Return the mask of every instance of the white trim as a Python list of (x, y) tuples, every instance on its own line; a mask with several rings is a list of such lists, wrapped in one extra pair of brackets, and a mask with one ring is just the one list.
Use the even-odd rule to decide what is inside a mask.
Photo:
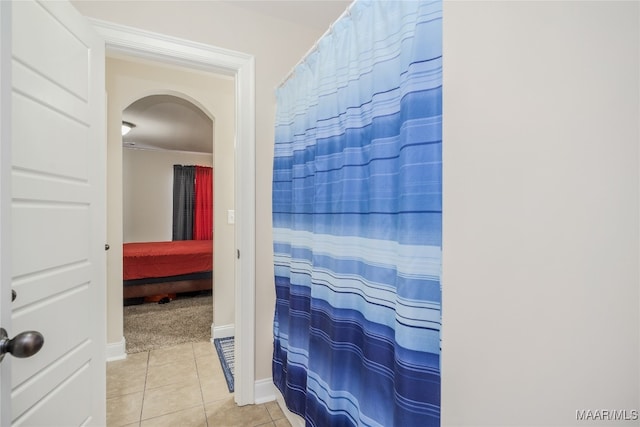
[(109, 362), (113, 361), (126, 359), (127, 355), (126, 354), (126, 341), (124, 335), (119, 342), (113, 343), (107, 343), (106, 348), (106, 361)]
[(229, 76), (235, 76), (240, 68), (246, 65), (246, 61), (254, 57), (247, 54), (175, 37), (165, 35), (92, 18), (87, 18), (105, 40), (108, 51), (150, 60), (165, 62), (171, 64)]
[[(239, 405), (254, 404), (255, 361), (255, 73), (254, 57), (250, 57), (244, 67), (238, 69), (236, 77), (236, 144), (235, 167), (235, 224), (237, 257), (235, 275), (235, 317), (234, 321), (236, 328), (235, 351), (235, 402)], [(252, 102), (246, 102), (248, 97)]]
[(236, 215), (236, 247), (243, 257), (236, 261), (235, 298), (235, 323), (237, 330), (237, 338), (235, 344), (235, 402), (239, 405), (254, 404), (255, 352), (254, 338), (255, 334), (255, 63), (254, 56), (208, 45), (94, 19), (88, 19), (106, 42), (106, 48), (109, 53), (119, 53), (169, 64), (221, 74), (235, 76), (236, 88), (236, 124), (235, 157), (236, 183), (235, 187)]
[(164, 148), (146, 146), (134, 145), (135, 146), (123, 144), (123, 150), (142, 151), (148, 151), (165, 152), (178, 153), (192, 155), (197, 156), (212, 157), (213, 153), (198, 152), (181, 150), (166, 149)]
[(278, 390), (275, 386), (273, 382), (272, 378), (265, 378), (267, 379), (257, 380), (254, 387), (255, 404), (262, 404), (268, 402), (276, 400), (276, 394), (280, 394)]
[(276, 400), (279, 406), (292, 427), (304, 427), (305, 423), (304, 419), (298, 415), (292, 412), (287, 408), (282, 395), (276, 387)]
[(213, 339), (231, 337), (235, 337), (235, 327), (233, 324), (218, 326), (212, 324), (211, 329), (212, 327), (212, 335)]

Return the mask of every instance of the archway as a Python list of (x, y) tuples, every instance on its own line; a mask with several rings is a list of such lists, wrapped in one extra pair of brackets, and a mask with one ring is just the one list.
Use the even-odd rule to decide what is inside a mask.
[[(189, 237), (176, 235), (176, 208), (180, 198), (176, 196), (174, 187), (175, 173), (182, 171), (198, 172), (208, 176), (208, 196), (213, 194), (213, 184), (214, 118), (203, 104), (182, 93), (171, 92), (145, 96), (128, 105), (122, 113), (123, 122), (133, 126), (122, 136), (123, 252), (123, 333), (128, 354), (190, 342), (208, 341), (212, 336), (214, 310), (212, 299), (215, 289), (213, 277), (213, 234), (198, 236), (193, 233)], [(190, 219), (180, 216), (191, 228), (195, 224), (194, 217), (202, 215), (210, 217), (204, 221), (213, 226), (213, 199), (207, 202), (211, 209), (204, 212), (190, 210)], [(190, 258), (208, 256), (206, 267), (199, 262), (184, 262), (185, 250)], [(189, 238), (209, 241), (190, 241), (170, 242)], [(191, 321), (185, 323), (181, 314), (188, 315)]]

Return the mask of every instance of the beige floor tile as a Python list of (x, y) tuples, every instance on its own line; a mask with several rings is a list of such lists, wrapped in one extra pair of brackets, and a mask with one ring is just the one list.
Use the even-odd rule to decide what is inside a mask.
[(142, 381), (142, 386), (144, 386), (144, 378), (146, 374), (146, 370), (148, 361), (148, 352), (128, 355), (126, 359), (116, 361), (108, 362), (106, 367), (107, 379), (107, 388), (108, 398), (110, 389), (118, 390), (118, 395), (127, 394), (137, 391), (141, 391), (139, 382)]
[(149, 353), (149, 367), (167, 364), (178, 364), (183, 362), (188, 359), (194, 359), (193, 347), (191, 343), (187, 343), (176, 346), (153, 350)]
[(232, 397), (216, 402), (205, 404), (205, 410), (207, 415), (207, 419), (210, 426), (223, 427), (252, 427), (272, 423), (269, 414), (264, 406), (260, 405), (248, 405), (240, 407), (235, 404)]
[(107, 377), (107, 398), (110, 398), (144, 391), (145, 386), (146, 374), (145, 370), (141, 370), (137, 371), (133, 371), (129, 373), (125, 373), (109, 374)]
[(205, 342), (199, 342), (193, 343), (193, 350), (196, 358), (203, 356), (216, 355), (216, 351), (214, 345), (210, 340)]
[(139, 353), (127, 354), (125, 359), (121, 360), (111, 361), (107, 363), (107, 372), (124, 370), (131, 369), (140, 369), (146, 366), (148, 362), (149, 356), (149, 352), (141, 352)]
[(202, 397), (205, 404), (211, 402), (227, 399), (234, 396), (229, 390), (223, 375), (216, 375), (214, 376), (210, 376), (200, 377), (200, 382), (202, 393)]
[(172, 384), (188, 382), (189, 381), (197, 381), (198, 377), (195, 361), (193, 358), (189, 359), (185, 358), (178, 363), (173, 364), (153, 365), (148, 368), (146, 383), (146, 390), (152, 389)]
[(271, 417), (272, 420), (277, 420), (285, 418), (285, 415), (276, 401), (271, 401), (273, 402), (268, 402), (264, 404)]
[(144, 401), (142, 411), (142, 418), (143, 420), (164, 415), (185, 409), (191, 408), (198, 405), (202, 405), (202, 396), (199, 381), (197, 379), (186, 382), (168, 385), (152, 389), (145, 390)]
[(159, 417), (143, 420), (140, 426), (143, 427), (173, 427), (177, 426), (184, 427), (207, 427), (207, 422), (204, 407), (201, 405), (195, 407), (176, 412)]
[(292, 427), (288, 420), (285, 418), (274, 421), (274, 423), (275, 427)]
[(143, 391), (144, 389), (148, 359), (148, 352), (134, 354), (128, 355), (125, 360), (120, 360), (107, 363), (107, 398), (129, 394), (136, 392)]
[(199, 376), (216, 376), (225, 377), (217, 355), (212, 355), (210, 356), (201, 356), (196, 359), (196, 363)]
[(123, 396), (120, 396), (107, 399), (107, 425), (110, 427), (124, 426), (128, 424), (139, 422), (141, 414), (143, 399), (143, 392), (139, 392)]

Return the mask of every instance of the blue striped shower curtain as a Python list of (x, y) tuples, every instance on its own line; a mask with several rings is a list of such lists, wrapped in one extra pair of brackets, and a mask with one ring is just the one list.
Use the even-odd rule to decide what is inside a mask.
[(274, 326), (273, 378), (289, 409), (305, 418), (307, 426), (428, 426), (440, 423), (441, 232), (442, 148), (442, 2), (359, 0), (334, 24), (332, 30), (319, 41), (316, 49), (296, 68), (294, 76), (278, 89), (273, 187), (273, 212), (276, 303)]

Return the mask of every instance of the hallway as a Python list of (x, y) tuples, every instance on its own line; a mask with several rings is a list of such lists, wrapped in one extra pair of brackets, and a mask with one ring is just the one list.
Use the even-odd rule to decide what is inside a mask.
[(276, 402), (238, 407), (234, 403), (233, 394), (229, 393), (221, 366), (214, 348), (210, 342), (206, 341), (138, 353), (129, 354), (126, 360), (109, 362), (107, 366), (107, 425), (111, 427), (122, 426), (186, 426), (207, 426), (282, 427), (290, 426)]

